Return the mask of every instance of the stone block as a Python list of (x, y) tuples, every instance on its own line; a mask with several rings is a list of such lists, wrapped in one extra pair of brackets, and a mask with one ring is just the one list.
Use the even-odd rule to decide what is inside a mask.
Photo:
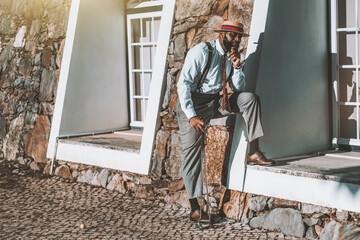
[(212, 6), (212, 10), (211, 12), (215, 15), (217, 15), (222, 16), (224, 13), (229, 4), (229, 1), (231, 0), (221, 0), (223, 1), (219, 1), (215, 2), (216, 3)]
[(140, 176), (139, 179), (139, 184), (144, 185), (148, 185), (152, 183), (152, 181), (150, 177), (148, 176)]
[(339, 220), (343, 220), (344, 221), (348, 220), (349, 216), (349, 212), (348, 211), (344, 211), (344, 210), (342, 211), (336, 211), (336, 216)]
[(189, 30), (186, 34), (186, 43), (187, 49), (188, 51), (191, 47), (193, 42), (193, 40), (197, 31), (196, 28), (193, 28)]
[(170, 176), (173, 180), (181, 179), (182, 178), (181, 173), (181, 153), (182, 149), (180, 137), (179, 133), (175, 132), (174, 131), (171, 135), (170, 142), (169, 141), (170, 147), (169, 146), (170, 152), (169, 157), (166, 161), (165, 164), (165, 168), (166, 174)]
[(10, 160), (16, 160), (17, 156), (19, 152), (19, 148), (22, 134), (23, 134), (24, 120), (24, 114), (22, 113), (10, 123), (9, 131), (8, 132), (4, 139), (3, 144), (3, 148), (4, 158)]
[(51, 48), (45, 48), (42, 52), (42, 56), (41, 61), (42, 65), (47, 68), (50, 67), (51, 63), (52, 53), (50, 49)]
[(206, 154), (206, 160), (208, 172), (208, 179), (209, 183), (222, 184), (222, 180), (226, 178), (227, 172), (227, 166), (224, 162), (227, 145), (229, 138), (229, 133), (225, 127), (212, 127), (208, 129), (207, 136), (207, 143), (205, 148)]
[(13, 0), (1, 0), (0, 3), (0, 8), (3, 9), (9, 9), (11, 7), (12, 1)]
[(323, 229), (320, 236), (320, 240), (329, 240), (348, 239), (360, 239), (360, 227), (359, 227), (352, 223), (339, 223), (333, 220)]
[(106, 188), (110, 190), (113, 190), (118, 191), (122, 193), (125, 193), (126, 191), (126, 189), (124, 185), (124, 182), (121, 175), (118, 173), (116, 173), (111, 179), (108, 184)]
[(86, 183), (88, 184), (95, 185), (91, 182), (94, 182), (94, 178), (95, 180), (97, 176), (97, 173), (92, 171), (92, 170), (88, 169), (90, 170), (83, 171), (80, 173), (77, 179), (78, 182)]
[(25, 38), (26, 30), (27, 30), (26, 26), (22, 26), (19, 30), (15, 37), (14, 45), (13, 46), (17, 48), (21, 48), (25, 46)]
[(40, 88), (40, 92), (38, 97), (40, 101), (51, 101), (53, 98), (55, 87), (57, 79), (57, 71), (50, 71), (46, 69), (43, 69), (41, 77)]
[(35, 35), (36, 36), (40, 33), (41, 27), (41, 20), (39, 19), (35, 19), (37, 20), (33, 20), (31, 24), (31, 29), (30, 27), (29, 35), (30, 39), (34, 39)]
[(61, 65), (63, 54), (65, 44), (65, 40), (67, 39), (63, 39), (61, 42), (60, 47), (57, 53), (56, 58), (56, 64), (60, 69)]
[(176, 2), (176, 6), (175, 19), (178, 20), (186, 19), (186, 18), (199, 16), (208, 15), (210, 14), (212, 6), (213, 6), (216, 1), (217, 0), (200, 0), (196, 1), (190, 0), (179, 0), (177, 1)]
[(30, 59), (23, 59), (20, 61), (19, 68), (19, 73), (23, 75), (24, 76), (29, 76), (32, 70), (32, 60)]
[(317, 235), (320, 236), (323, 229), (320, 225), (315, 225), (314, 228)]
[(31, 162), (29, 166), (32, 170), (37, 171), (41, 171), (41, 167), (40, 166), (37, 162), (33, 161), (34, 162)]
[(268, 198), (269, 197), (261, 196), (257, 196), (259, 197), (254, 197), (249, 199), (248, 206), (249, 204), (249, 209), (255, 211), (255, 212), (259, 212), (263, 210), (266, 206), (266, 205)]
[(304, 221), (306, 225), (311, 226), (315, 225), (319, 223), (319, 219), (317, 218), (312, 217), (310, 218), (304, 218), (303, 221)]
[(183, 189), (184, 189), (184, 183), (182, 179), (180, 180), (178, 180), (172, 181), (168, 183), (168, 187), (166, 188), (170, 189), (168, 190), (174, 192), (179, 191)]
[(248, 201), (248, 194), (233, 190), (227, 190), (223, 198), (219, 204), (227, 218), (235, 219), (237, 221), (242, 221), (246, 219), (247, 218), (247, 214), (249, 210)]
[(47, 153), (47, 145), (49, 137), (50, 131), (50, 126), (51, 128), (50, 122), (47, 116), (43, 116), (39, 115), (36, 119), (34, 128), (25, 133), (24, 138), (25, 152), (27, 155), (32, 157), (35, 161), (40, 162), (47, 162), (46, 151)]
[(270, 198), (267, 204), (269, 209), (280, 208), (292, 208), (296, 209), (298, 206), (298, 202), (289, 200), (282, 199), (276, 198)]
[(135, 181), (137, 176), (135, 173), (127, 172), (123, 172), (122, 175), (123, 180), (127, 182), (128, 181)]
[(174, 26), (173, 30), (173, 34), (177, 34), (186, 32), (191, 28), (196, 27), (199, 23), (196, 21), (191, 22), (189, 21), (185, 21), (185, 22), (179, 25), (175, 26)]
[(55, 169), (55, 171), (54, 175), (58, 176), (63, 178), (72, 180), (73, 178), (72, 174), (70, 170), (69, 166), (65, 165), (61, 165)]
[(59, 6), (53, 9), (49, 12), (49, 21), (47, 22), (47, 26), (48, 38), (53, 39), (57, 39), (61, 37), (65, 37), (66, 30), (69, 13), (69, 9), (66, 4), (65, 6)]
[(302, 204), (301, 213), (305, 214), (320, 213), (330, 214), (331, 212), (331, 210), (329, 208), (321, 206), (310, 204), (304, 204), (306, 203)]
[(176, 82), (176, 75), (178, 74), (179, 70), (176, 68), (171, 68), (170, 71), (169, 70), (167, 74), (166, 89), (164, 95), (164, 99), (162, 105), (162, 109), (166, 109), (168, 106), (171, 100), (171, 97), (173, 92), (174, 86)]
[(186, 34), (184, 33), (180, 34), (178, 34), (175, 39), (174, 44), (175, 45), (174, 52), (174, 61), (178, 61), (182, 60), (182, 62), (185, 58), (186, 46)]
[(229, 1), (228, 10), (228, 19), (233, 20), (237, 20), (241, 21), (244, 25), (245, 28), (245, 32), (248, 32), (250, 26), (254, 0), (231, 0)]
[(190, 205), (188, 199), (187, 194), (185, 190), (181, 190), (183, 191), (180, 191), (166, 195), (164, 199), (165, 202), (168, 203), (174, 203), (178, 204), (182, 207), (188, 209), (190, 208)]
[(5, 138), (5, 137), (7, 133), (7, 124), (5, 119), (0, 116), (0, 137), (1, 139)]
[(299, 211), (289, 208), (277, 208), (267, 212), (261, 216), (255, 217), (250, 221), (249, 225), (254, 228), (262, 228), (267, 229), (271, 231), (279, 231), (285, 234), (298, 237), (303, 237), (305, 233), (305, 227), (302, 218), (301, 214)]
[(106, 187), (107, 181), (109, 175), (109, 171), (106, 169), (102, 169), (100, 173), (98, 174), (97, 179), (97, 184), (95, 185), (99, 185), (104, 188)]
[(310, 226), (306, 232), (305, 237), (308, 239), (317, 239), (318, 237), (317, 232), (316, 234), (315, 228), (316, 227), (312, 226), (311, 227)]
[(54, 105), (50, 103), (46, 102), (47, 103), (40, 103), (40, 114), (44, 115), (48, 115), (52, 116), (53, 114), (54, 109)]
[(170, 133), (167, 132), (160, 129), (157, 133), (156, 135), (155, 146), (156, 146), (154, 151), (151, 168), (150, 172), (152, 176), (159, 178), (161, 177), (162, 173), (163, 166), (163, 162), (166, 157), (167, 151), (167, 143), (170, 136)]
[(153, 180), (152, 182), (152, 186), (157, 189), (167, 189), (169, 185), (169, 181), (167, 180)]
[(147, 199), (153, 199), (154, 197), (154, 193), (151, 185), (138, 185), (137, 187), (133, 189), (133, 193), (134, 197), (138, 198)]
[(221, 27), (223, 22), (223, 18), (219, 16), (213, 16), (209, 18), (209, 19), (204, 25), (202, 28), (200, 28), (196, 34), (190, 47), (192, 47), (196, 45), (201, 42), (210, 41), (217, 39), (219, 35), (218, 33), (213, 30), (220, 29)]
[(2, 72), (0, 80), (0, 87), (5, 88), (12, 86), (16, 78), (16, 58), (14, 58), (9, 64), (3, 72)]

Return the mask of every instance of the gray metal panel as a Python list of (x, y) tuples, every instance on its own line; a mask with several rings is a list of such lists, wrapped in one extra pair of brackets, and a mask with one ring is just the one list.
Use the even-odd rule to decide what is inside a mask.
[(81, 0), (71, 61), (60, 130), (60, 135), (117, 128), (128, 126), (128, 106), (127, 83), (125, 10), (125, 5), (124, 1), (112, 0)]
[[(258, 74), (250, 74), (249, 90), (255, 90), (260, 97), (262, 105), (262, 120), (265, 131), (265, 137), (261, 138), (260, 143), (261, 150), (265, 152), (268, 157), (281, 157), (305, 153), (316, 150), (328, 148), (330, 144), (329, 138), (328, 65), (327, 13), (326, 0), (313, 1), (313, 0), (292, 1), (286, 0), (270, 0), (265, 32), (263, 38), (262, 46), (254, 54), (249, 56), (249, 61), (259, 62)], [(262, 38), (259, 42), (261, 45)]]

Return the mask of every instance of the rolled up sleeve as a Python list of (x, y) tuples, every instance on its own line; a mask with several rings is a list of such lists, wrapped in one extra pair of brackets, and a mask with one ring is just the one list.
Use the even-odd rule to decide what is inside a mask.
[(230, 80), (229, 84), (231, 88), (234, 92), (243, 92), (245, 89), (246, 83), (245, 79), (245, 75), (242, 70), (243, 69), (234, 69), (233, 75), (231, 78), (231, 82)]
[(202, 44), (199, 44), (188, 52), (181, 72), (179, 80), (177, 84), (177, 89), (180, 105), (182, 109), (187, 117), (189, 119), (197, 115), (193, 106), (193, 102), (191, 98), (191, 91), (195, 91), (198, 81), (199, 81), (198, 77), (198, 73), (200, 73), (208, 53), (203, 48)]

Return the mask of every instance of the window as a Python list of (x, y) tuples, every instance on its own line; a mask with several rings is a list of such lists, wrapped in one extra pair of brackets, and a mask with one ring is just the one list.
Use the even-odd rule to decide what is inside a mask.
[[(159, 121), (159, 110), (161, 99), (161, 93), (166, 67), (166, 61), (175, 7), (175, 0), (157, 1), (152, 1), (88, 0), (72, 0), (70, 11), (63, 57), (47, 153), (47, 158), (62, 160), (144, 174), (148, 174), (156, 131)], [(137, 113), (133, 114), (135, 126), (137, 120), (143, 127), (143, 131), (140, 146), (133, 151), (127, 151), (123, 145), (118, 148), (100, 146), (103, 141), (107, 145), (109, 139), (121, 145), (116, 139), (120, 136), (104, 136), (103, 140), (99, 134), (106, 134), (121, 130), (128, 129), (130, 112), (128, 112), (130, 104), (128, 87), (130, 82), (135, 90), (131, 94), (141, 100), (135, 108)], [(97, 143), (65, 141), (65, 137), (85, 136), (90, 134), (100, 136), (96, 139)], [(128, 31), (134, 40), (129, 42), (131, 48), (138, 49), (137, 53), (127, 52), (126, 40), (128, 36)], [(132, 56), (136, 65), (129, 68), (140, 77), (134, 77), (128, 72), (130, 63), (126, 60)], [(127, 16), (140, 24), (133, 24), (134, 29), (127, 29)], [(127, 135), (135, 135), (128, 132)]]
[(161, 17), (161, 12), (146, 12), (148, 13), (131, 14), (127, 14), (128, 44), (129, 81), (130, 97), (129, 101), (130, 103), (130, 120), (131, 118), (130, 127), (144, 127), (144, 123), (149, 94), (150, 85), (152, 76), (158, 36)]
[(359, 110), (360, 104), (359, 93), (359, 39), (360, 21), (359, 17), (360, 7), (359, 0), (337, 0), (337, 13), (332, 14), (333, 22), (335, 20), (333, 38), (337, 44), (335, 51), (337, 52), (336, 67), (337, 71), (336, 92), (336, 97), (335, 102), (337, 115), (335, 121), (335, 137), (339, 137), (335, 141), (335, 143), (360, 146), (360, 127)]

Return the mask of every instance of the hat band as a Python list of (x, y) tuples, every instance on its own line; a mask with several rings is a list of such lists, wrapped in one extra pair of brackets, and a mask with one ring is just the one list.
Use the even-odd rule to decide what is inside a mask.
[(220, 28), (223, 30), (231, 30), (236, 31), (243, 32), (245, 31), (241, 28), (240, 28), (233, 26), (228, 25), (224, 25)]

